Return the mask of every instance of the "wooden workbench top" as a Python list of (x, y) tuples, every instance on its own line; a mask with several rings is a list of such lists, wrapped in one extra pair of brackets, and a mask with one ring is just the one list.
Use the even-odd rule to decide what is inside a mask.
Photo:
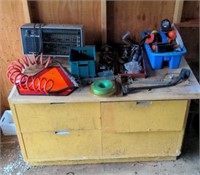
[[(117, 95), (110, 97), (99, 97), (92, 94), (91, 93), (89, 89), (89, 86), (81, 88), (78, 89), (68, 96), (31, 96), (19, 95), (16, 88), (14, 86), (8, 98), (10, 100), (14, 103), (56, 103), (79, 102), (98, 102), (105, 101), (103, 102), (110, 101), (128, 101), (151, 100), (156, 100), (189, 99), (200, 99), (200, 86), (194, 75), (191, 70), (191, 73), (189, 79), (175, 86), (164, 88), (148, 90), (143, 90), (132, 93), (125, 96), (115, 96)], [(156, 70), (154, 75), (148, 78), (146, 78), (146, 81), (159, 80), (161, 80), (168, 75), (169, 75), (170, 72), (177, 76), (180, 72), (181, 69), (184, 68), (190, 69), (190, 68), (184, 58), (183, 57), (179, 68), (180, 69), (173, 69), (165, 68), (160, 70)], [(147, 84), (144, 86), (148, 86)]]

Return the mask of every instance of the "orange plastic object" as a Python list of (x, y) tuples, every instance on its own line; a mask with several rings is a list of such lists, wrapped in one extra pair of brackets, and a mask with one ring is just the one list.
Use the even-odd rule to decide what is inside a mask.
[(76, 89), (75, 85), (74, 84), (70, 78), (63, 69), (64, 68), (58, 67), (48, 67), (34, 76), (33, 77), (31, 81), (28, 81), (28, 83), (27, 87), (30, 87), (27, 89), (28, 88), (24, 88), (18, 84), (16, 85), (18, 90), (19, 94), (24, 95), (69, 95), (72, 91)]
[(155, 35), (152, 33), (148, 35), (145, 41), (145, 42), (149, 44), (153, 42), (155, 38)]
[(155, 51), (156, 49), (156, 45), (154, 43), (152, 46), (152, 50)]
[(168, 41), (168, 43), (172, 43), (170, 42), (176, 39), (176, 34), (175, 30), (172, 30), (168, 32), (168, 38), (169, 36)]
[(176, 34), (175, 30), (172, 30), (168, 32), (168, 36), (171, 40), (175, 40), (176, 38)]

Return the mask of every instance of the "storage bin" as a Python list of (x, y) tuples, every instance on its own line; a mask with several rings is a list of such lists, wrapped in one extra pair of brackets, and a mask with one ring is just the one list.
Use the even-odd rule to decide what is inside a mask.
[(70, 68), (72, 75), (82, 78), (95, 77), (96, 75), (96, 56), (95, 47), (93, 46), (87, 46), (83, 47), (78, 47), (69, 49), (69, 62)]
[(16, 135), (16, 130), (14, 122), (13, 122), (11, 110), (6, 110), (3, 115), (0, 121), (0, 126), (4, 135)]
[[(183, 47), (181, 51), (177, 51), (169, 52), (159, 53), (153, 52), (149, 44), (145, 43), (144, 42), (144, 46), (150, 61), (151, 65), (153, 69), (159, 69), (163, 68), (163, 64), (164, 62), (168, 62), (168, 65), (170, 69), (175, 69), (179, 67), (181, 60), (182, 56), (187, 52), (185, 47)], [(146, 33), (150, 32), (148, 31), (142, 33), (142, 37), (144, 38), (145, 34)]]

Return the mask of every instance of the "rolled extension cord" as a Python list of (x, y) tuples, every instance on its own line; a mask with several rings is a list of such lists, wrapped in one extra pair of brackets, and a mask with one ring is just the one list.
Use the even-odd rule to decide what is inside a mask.
[(116, 90), (115, 83), (114, 81), (110, 80), (96, 80), (98, 81), (94, 81), (91, 86), (91, 92), (96, 95), (99, 96), (110, 96), (114, 94)]

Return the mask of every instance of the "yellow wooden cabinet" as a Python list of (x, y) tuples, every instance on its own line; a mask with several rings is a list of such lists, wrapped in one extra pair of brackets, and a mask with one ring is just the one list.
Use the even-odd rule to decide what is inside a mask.
[(163, 101), (121, 102), (103, 103), (101, 104), (102, 130), (102, 154), (104, 158), (108, 158), (147, 157), (164, 157), (168, 156), (175, 157), (179, 155), (183, 137), (183, 133), (185, 125), (188, 103), (189, 102), (185, 100), (177, 101)]
[[(180, 155), (187, 119), (190, 99), (200, 98), (200, 87), (192, 72), (189, 80), (183, 83), (173, 87), (162, 89), (157, 89), (150, 91), (144, 91), (122, 97), (112, 96), (114, 97), (99, 97), (92, 95), (87, 87), (81, 89), (76, 91), (69, 96), (65, 97), (43, 96), (45, 97), (33, 96), (20, 96), (14, 87), (9, 97), (9, 101), (17, 131), (17, 134), (24, 159), (31, 164), (70, 164), (87, 163), (110, 162), (122, 162), (152, 160), (171, 160)], [(159, 77), (163, 74), (166, 74), (167, 68), (156, 72)], [(183, 58), (183, 60), (180, 67), (189, 68)], [(180, 72), (180, 68), (174, 71)]]
[(164, 159), (168, 158), (175, 159), (180, 153), (186, 119), (187, 110), (188, 104), (188, 100), (172, 100), (168, 101), (148, 101), (144, 102), (139, 101), (111, 102), (97, 102), (49, 104), (50, 103), (32, 104), (14, 104), (10, 103), (14, 112), (15, 123), (18, 125), (18, 134), (21, 138), (20, 146), (23, 150), (25, 159), (31, 163), (57, 163), (61, 161), (87, 162), (89, 160), (96, 162), (104, 162), (104, 160), (120, 161), (120, 159), (125, 159), (128, 161), (139, 158), (144, 160), (154, 158)]

